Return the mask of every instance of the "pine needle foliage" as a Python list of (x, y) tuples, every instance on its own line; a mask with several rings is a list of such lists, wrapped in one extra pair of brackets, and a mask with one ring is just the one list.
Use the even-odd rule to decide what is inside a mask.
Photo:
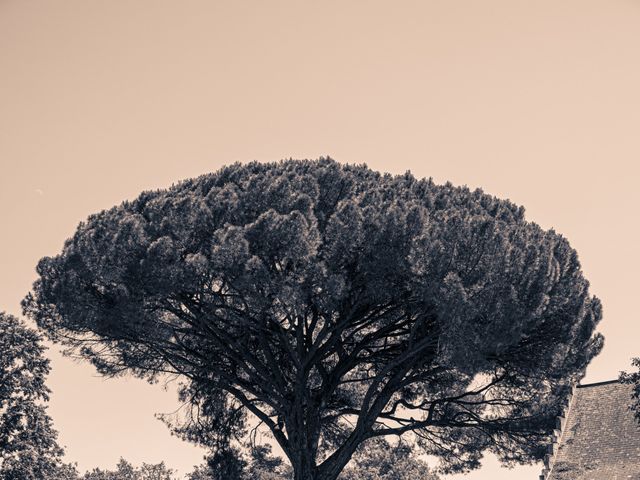
[(43, 258), (38, 265), (39, 278), (24, 302), (24, 309), (51, 338), (66, 345), (69, 353), (87, 358), (105, 375), (132, 373), (152, 381), (164, 375), (179, 375), (184, 381), (182, 397), (194, 407), (188, 423), (174, 426), (183, 437), (223, 451), (232, 439), (246, 435), (248, 413), (268, 428), (292, 466), (295, 480), (335, 480), (363, 441), (388, 436), (408, 436), (421, 452), (441, 458), (443, 471), (457, 472), (477, 468), (484, 451), (492, 451), (506, 463), (527, 462), (541, 458), (561, 402), (603, 343), (595, 328), (601, 317), (600, 301), (590, 294), (576, 254), (564, 237), (526, 221), (523, 208), (481, 192), (406, 175), (394, 176), (324, 158), (312, 161), (236, 164), (163, 190), (144, 192), (136, 199), (88, 217), (66, 243), (59, 256)]

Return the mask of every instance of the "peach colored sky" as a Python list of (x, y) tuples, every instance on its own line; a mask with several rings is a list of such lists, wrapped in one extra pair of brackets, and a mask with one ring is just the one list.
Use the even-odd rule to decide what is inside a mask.
[[(640, 351), (636, 308), (639, 261), (640, 55), (640, 2), (628, 0), (582, 0), (302, 1), (228, 1), (0, 0), (0, 216), (4, 226), (0, 241), (0, 309), (19, 314), (19, 303), (35, 278), (34, 267), (40, 256), (56, 254), (79, 222), (91, 213), (136, 196), (143, 189), (160, 188), (235, 161), (331, 156), (342, 162), (366, 163), (372, 168), (399, 174), (409, 169), (417, 176), (468, 185), (526, 206), (528, 219), (563, 233), (578, 251), (593, 292), (603, 300), (605, 317), (599, 330), (607, 337), (605, 349), (589, 368), (587, 382), (615, 378)], [(82, 468), (113, 466), (121, 454), (135, 463), (164, 461), (186, 473), (203, 453), (172, 437), (152, 413), (172, 411), (178, 404), (173, 394), (135, 380), (103, 381), (87, 366), (61, 358), (54, 347), (50, 411), (69, 457)], [(539, 466), (504, 472), (491, 462), (465, 479), (536, 478)]]

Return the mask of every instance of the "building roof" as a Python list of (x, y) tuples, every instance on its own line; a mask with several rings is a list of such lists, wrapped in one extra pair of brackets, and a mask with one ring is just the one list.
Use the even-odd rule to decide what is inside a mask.
[(564, 416), (560, 418), (553, 445), (550, 450), (541, 479), (550, 480), (640, 480), (640, 426), (630, 410), (632, 386), (613, 381), (577, 386), (567, 406)]

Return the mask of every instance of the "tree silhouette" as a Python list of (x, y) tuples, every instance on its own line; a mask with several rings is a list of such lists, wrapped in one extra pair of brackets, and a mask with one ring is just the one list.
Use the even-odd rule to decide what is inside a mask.
[(631, 409), (634, 411), (636, 419), (640, 422), (640, 357), (632, 359), (632, 365), (639, 370), (635, 372), (622, 372), (620, 376), (620, 381), (623, 383), (629, 384), (633, 386), (632, 395), (632, 400)]
[(57, 433), (53, 428), (52, 422), (46, 411), (45, 403), (48, 399), (49, 390), (44, 383), (50, 370), (49, 362), (44, 356), (44, 350), (39, 335), (14, 316), (0, 312), (0, 480), (37, 480), (63, 477), (62, 472), (68, 466), (63, 466), (61, 460), (64, 450), (56, 443)]
[(36, 268), (40, 276), (24, 303), (24, 310), (53, 339), (93, 362), (106, 375), (130, 373), (153, 380), (162, 375), (178, 375), (184, 380), (183, 396), (194, 408), (191, 424), (175, 427), (187, 439), (223, 449), (232, 437), (245, 435), (248, 413), (269, 430), (291, 463), (295, 480), (335, 480), (363, 441), (377, 437), (409, 435), (422, 452), (440, 457), (446, 472), (476, 468), (485, 449), (495, 452), (503, 462), (525, 462), (542, 457), (561, 402), (601, 346), (602, 338), (593, 332), (601, 316), (600, 302), (589, 294), (576, 254), (564, 237), (525, 221), (523, 208), (480, 192), (412, 177), (383, 175), (362, 166), (343, 166), (329, 159), (261, 164), (233, 165), (164, 190), (144, 192), (138, 198), (92, 216), (80, 226), (58, 256), (42, 259)]
[(414, 455), (411, 447), (405, 444), (391, 445), (382, 438), (373, 438), (360, 445), (351, 462), (343, 471), (339, 477), (340, 480), (439, 480), (438, 476), (432, 472), (426, 463)]
[(85, 473), (82, 477), (78, 477), (78, 480), (175, 480), (176, 478), (172, 469), (167, 468), (163, 462), (156, 464), (143, 463), (141, 467), (136, 467), (121, 457), (118, 463), (115, 470), (103, 470), (99, 468), (95, 468), (91, 471)]

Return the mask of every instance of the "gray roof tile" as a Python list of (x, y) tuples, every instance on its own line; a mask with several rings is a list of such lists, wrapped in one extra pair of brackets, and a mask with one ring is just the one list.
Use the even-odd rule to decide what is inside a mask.
[(566, 412), (562, 430), (550, 461), (550, 473), (546, 480), (640, 480), (640, 426), (629, 409), (631, 401), (631, 386), (614, 381), (577, 387)]

